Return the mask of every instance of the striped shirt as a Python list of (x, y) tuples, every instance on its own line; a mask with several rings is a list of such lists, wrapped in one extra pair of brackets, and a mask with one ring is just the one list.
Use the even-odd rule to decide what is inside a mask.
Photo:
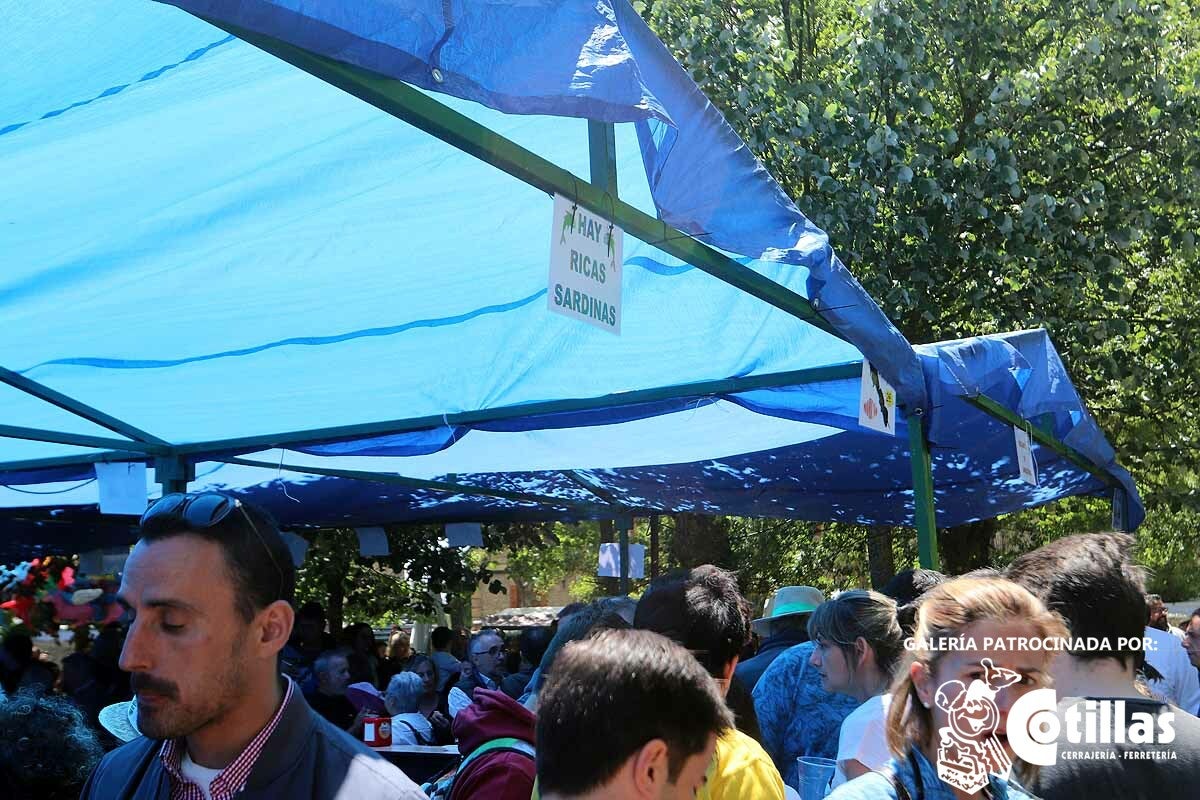
[[(210, 784), (209, 791), (213, 800), (232, 800), (244, 788), (246, 781), (266, 744), (277, 727), (285, 708), (292, 697), (294, 683), (285, 676), (287, 687), (282, 703), (272, 719), (250, 742), (238, 757), (225, 768)], [(170, 800), (205, 800), (205, 794), (200, 787), (188, 780), (181, 772), (181, 761), (186, 748), (186, 741), (182, 739), (165, 740), (159, 754), (159, 758), (170, 777)]]

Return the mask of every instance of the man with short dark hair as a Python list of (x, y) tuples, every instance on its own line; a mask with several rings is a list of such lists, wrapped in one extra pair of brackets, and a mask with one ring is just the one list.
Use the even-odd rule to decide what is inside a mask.
[[(1145, 629), (1144, 571), (1131, 562), (1132, 537), (1124, 534), (1095, 534), (1065, 537), (1016, 559), (1007, 571), (1008, 578), (1026, 587), (1066, 620), (1073, 642), (1092, 640), (1102, 646), (1096, 649), (1077, 648), (1058, 653), (1051, 665), (1061, 724), (1056, 763), (1041, 767), (1032, 790), (1045, 800), (1095, 800), (1098, 796), (1128, 799), (1180, 800), (1194, 795), (1194, 777), (1200, 774), (1200, 721), (1179, 709), (1143, 695), (1134, 681), (1145, 656), (1138, 645)], [(1072, 741), (1072, 726), (1076, 733), (1092, 730), (1091, 740), (1079, 735)], [(1172, 735), (1158, 739), (1159, 733), (1169, 729)]]
[(484, 630), (472, 637), (469, 646), (469, 659), (473, 668), (470, 675), (463, 676), (448, 695), (448, 706), (452, 719), (461, 710), (471, 703), (475, 689), (482, 688), (497, 691), (501, 677), (500, 667), (503, 657), (503, 638), (494, 630)]
[(500, 686), (503, 692), (514, 699), (520, 699), (530, 682), (535, 671), (539, 666), (552, 637), (551, 628), (547, 625), (522, 629), (518, 642), (521, 659), (520, 669), (502, 680)]
[(107, 755), (91, 776), (81, 797), (99, 800), (175, 800), (183, 798), (262, 800), (269, 798), (421, 798), (420, 790), (393, 766), (314, 713), (278, 666), (279, 654), (291, 635), (295, 573), (290, 553), (273, 521), (264, 513), (226, 494), (168, 494), (142, 515), (140, 539), (126, 563), (118, 598), (132, 618), (120, 658), (137, 698), (137, 726), (143, 735)]
[(684, 648), (648, 630), (603, 631), (593, 639), (573, 642), (565, 647), (541, 692), (537, 725), (537, 761), (539, 789), (544, 800), (674, 800), (695, 797), (703, 784), (720, 735), (732, 728), (733, 720), (710, 676)]
[[(712, 565), (705, 565), (689, 570), (678, 570), (651, 581), (636, 607), (634, 627), (662, 634), (688, 649), (711, 676), (727, 691), (749, 633), (747, 606), (739, 590), (733, 574)], [(759, 743), (738, 729), (730, 727), (719, 737), (706, 785), (697, 796), (717, 800), (740, 798), (744, 800), (783, 800), (785, 787), (778, 771)]]
[(444, 626), (439, 626), (432, 631), (430, 639), (431, 652), (430, 656), (436, 665), (438, 678), (438, 689), (439, 693), (445, 689), (452, 679), (457, 683), (461, 669), (461, 662), (450, 650), (455, 640), (455, 632)]

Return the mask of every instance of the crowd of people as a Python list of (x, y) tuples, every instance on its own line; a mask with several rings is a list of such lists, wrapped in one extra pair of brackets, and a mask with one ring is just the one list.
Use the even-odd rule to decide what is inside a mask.
[[(330, 632), (320, 604), (293, 605), (296, 572), (278, 529), (264, 513), (225, 495), (169, 495), (146, 511), (119, 593), (128, 617), (91, 642), (84, 635), (57, 675), (18, 634), (6, 638), (0, 666), (0, 797), (23, 798), (417, 798), (523, 800), (694, 798), (772, 800), (799, 795), (847, 800), (1178, 798), (1193, 796), (1200, 767), (1200, 610), (1172, 630), (1160, 598), (1145, 593), (1145, 573), (1132, 562), (1132, 537), (1113, 532), (1065, 537), (1017, 559), (1005, 571), (985, 570), (952, 578), (927, 570), (906, 570), (878, 591), (854, 589), (827, 598), (814, 587), (781, 587), (756, 620), (733, 573), (709, 564), (652, 579), (640, 598), (614, 597), (565, 607), (554, 624), (506, 638), (500, 631), (433, 630), (427, 653), (415, 652), (408, 631), (395, 630), (381, 651), (369, 625)], [(459, 764), (421, 787), (362, 740), (367, 718), (389, 717), (393, 744), (457, 746)], [(1055, 690), (1049, 712), (1064, 722), (1042, 736), (1061, 758), (1030, 757), (1028, 720), (1013, 711), (1045, 688)], [(1068, 721), (1087, 718), (1085, 737)]]

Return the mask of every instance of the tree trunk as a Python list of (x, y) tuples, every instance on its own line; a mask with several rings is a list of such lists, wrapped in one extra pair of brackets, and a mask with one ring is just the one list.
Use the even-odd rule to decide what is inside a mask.
[(650, 555), (650, 579), (658, 577), (660, 570), (660, 544), (661, 518), (657, 515), (651, 515), (649, 519)]
[(940, 529), (938, 533), (938, 542), (941, 559), (942, 571), (949, 575), (958, 575), (988, 566), (990, 562), (993, 538), (999, 522), (993, 518), (950, 528)]
[(336, 575), (327, 576), (326, 583), (327, 602), (326, 613), (329, 630), (335, 637), (339, 636), (344, 625), (344, 587), (342, 583), (343, 577)]
[(876, 525), (868, 527), (867, 544), (868, 561), (871, 585), (873, 589), (880, 590), (895, 574), (895, 568), (892, 544), (893, 529), (889, 526)]
[(707, 564), (711, 564), (732, 569), (732, 551), (729, 539), (728, 526), (723, 518), (687, 513), (675, 515), (675, 527), (670, 546), (670, 550), (672, 562), (686, 568)]

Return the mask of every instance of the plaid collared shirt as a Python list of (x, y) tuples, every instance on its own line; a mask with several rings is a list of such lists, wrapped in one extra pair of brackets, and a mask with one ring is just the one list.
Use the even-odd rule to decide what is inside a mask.
[[(251, 741), (238, 757), (225, 768), (211, 783), (209, 789), (213, 800), (232, 800), (243, 788), (266, 743), (274, 732), (293, 693), (294, 683), (285, 676), (287, 687), (282, 703), (273, 718)], [(184, 739), (165, 740), (158, 756), (170, 777), (170, 800), (204, 800), (204, 794), (201, 788), (186, 778), (181, 771), (181, 761), (187, 746)]]

